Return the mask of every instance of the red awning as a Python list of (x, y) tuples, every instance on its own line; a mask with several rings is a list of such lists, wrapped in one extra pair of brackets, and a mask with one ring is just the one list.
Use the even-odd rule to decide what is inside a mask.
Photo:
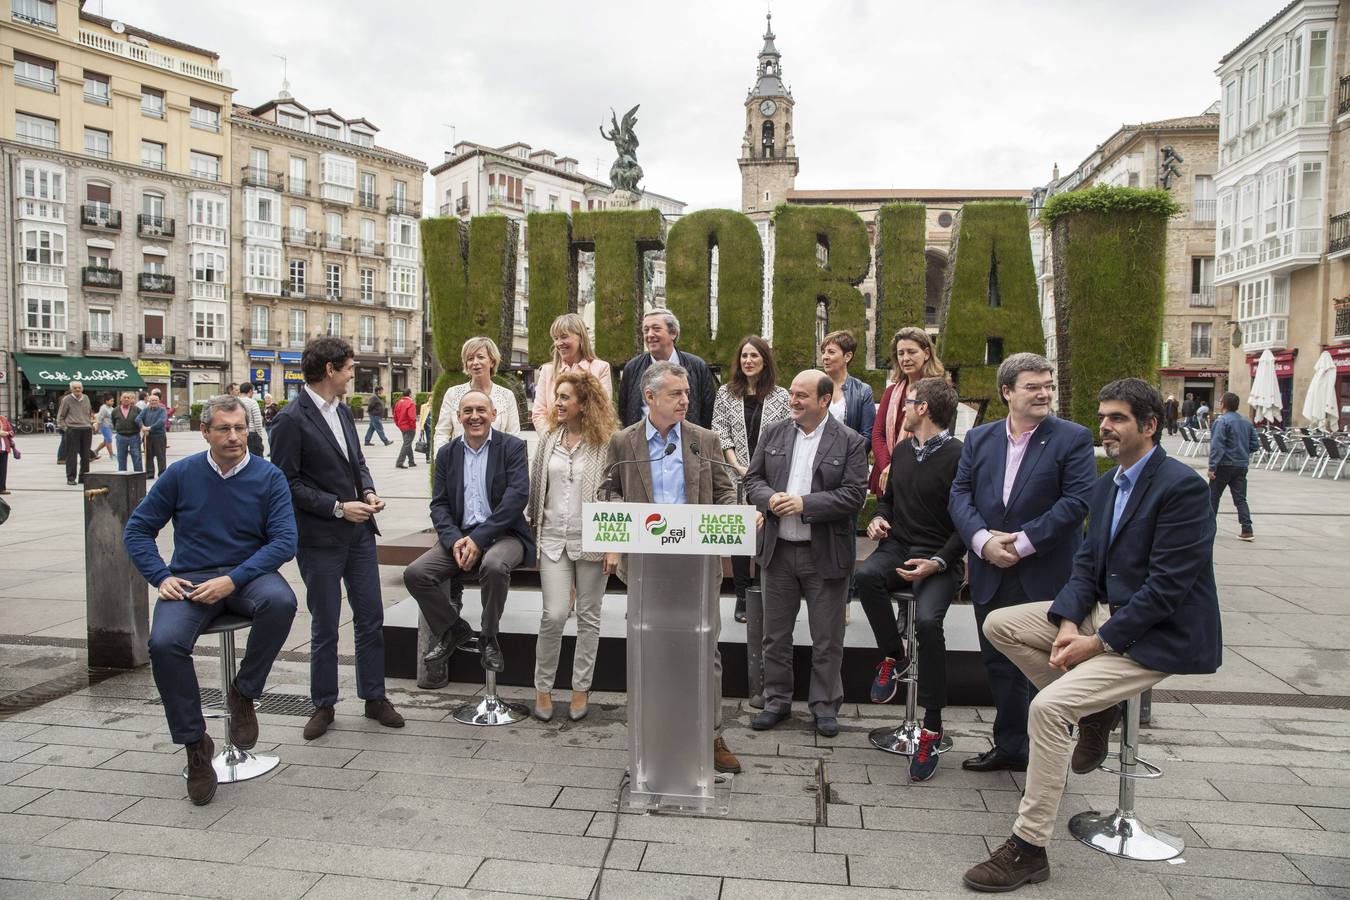
[(1172, 367), (1167, 368), (1160, 368), (1158, 371), (1160, 375), (1179, 377), (1210, 378), (1227, 378), (1229, 373), (1225, 370), (1214, 370)]
[(1344, 344), (1340, 345), (1323, 347), (1330, 354), (1335, 365), (1337, 373), (1350, 373), (1350, 344)]
[[(1298, 352), (1297, 348), (1290, 350), (1283, 350), (1274, 353), (1275, 369), (1277, 378), (1283, 378), (1292, 377), (1294, 373), (1294, 363)], [(1250, 369), (1250, 375), (1254, 379), (1261, 352), (1247, 353), (1247, 359)]]

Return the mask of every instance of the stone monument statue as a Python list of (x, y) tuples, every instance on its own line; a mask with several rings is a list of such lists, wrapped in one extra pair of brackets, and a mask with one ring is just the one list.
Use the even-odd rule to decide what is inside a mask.
[(636, 150), (639, 142), (634, 130), (639, 105), (634, 107), (626, 113), (620, 122), (611, 107), (611, 129), (607, 132), (602, 123), (600, 127), (600, 132), (604, 138), (615, 145), (617, 157), (610, 170), (611, 183), (617, 194), (622, 192), (634, 196), (642, 194), (638, 184), (643, 176), (643, 171), (637, 161)]
[(1184, 160), (1172, 146), (1168, 145), (1161, 148), (1160, 180), (1164, 190), (1170, 190), (1173, 180), (1180, 177), (1180, 165)]

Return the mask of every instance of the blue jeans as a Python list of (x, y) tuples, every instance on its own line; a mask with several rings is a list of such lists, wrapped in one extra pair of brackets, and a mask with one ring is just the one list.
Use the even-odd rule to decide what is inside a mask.
[(371, 529), (364, 527), (358, 530), (352, 543), (346, 546), (301, 546), (297, 553), (297, 563), (307, 591), (307, 605), (311, 615), (311, 698), (315, 706), (334, 706), (338, 698), (337, 646), (343, 585), (353, 614), (358, 698), (369, 700), (385, 697), (384, 672), (383, 612), (375, 539)]
[(115, 439), (119, 472), (127, 471), (127, 456), (130, 451), (133, 467), (133, 471), (143, 471), (142, 448), (140, 435), (128, 436), (118, 434)]
[(381, 441), (387, 445), (392, 442), (386, 437), (384, 430), (381, 416), (370, 415), (368, 427), (363, 441), (366, 445), (370, 445), (372, 435), (378, 433)]
[[(261, 575), (221, 601), (210, 605), (184, 600), (159, 600), (156, 605), (149, 640), (149, 650), (154, 678), (162, 700), (173, 741), (179, 744), (196, 743), (205, 732), (198, 683), (192, 659), (193, 648), (202, 631), (224, 611), (249, 616), (254, 622), (249, 631), (246, 651), (238, 667), (235, 682), (237, 690), (245, 697), (256, 699), (262, 694), (270, 669), (289, 632), (297, 607), (296, 597), (285, 580), (275, 572)], [(177, 574), (196, 584), (229, 573), (228, 568)]]

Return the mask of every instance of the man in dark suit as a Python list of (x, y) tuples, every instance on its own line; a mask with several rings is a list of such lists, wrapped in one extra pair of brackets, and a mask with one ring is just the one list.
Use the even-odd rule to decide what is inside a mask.
[(711, 429), (717, 384), (706, 362), (694, 354), (676, 350), (675, 343), (679, 335), (680, 325), (674, 314), (662, 309), (647, 312), (642, 321), (643, 338), (647, 351), (632, 358), (623, 366), (618, 402), (619, 417), (623, 426), (628, 427), (642, 420), (647, 415), (647, 405), (644, 394), (643, 375), (655, 361), (669, 361), (686, 370), (689, 389), (687, 419), (703, 429)]
[(806, 599), (812, 645), (812, 672), (808, 702), (819, 734), (830, 738), (838, 734), (837, 712), (843, 698), (841, 671), (848, 583), (856, 556), (856, 522), (867, 493), (867, 446), (861, 436), (829, 414), (835, 385), (827, 374), (814, 368), (796, 375), (788, 392), (792, 419), (774, 423), (762, 435), (746, 476), (747, 499), (765, 515), (758, 561), (762, 571), (764, 619), (763, 632), (764, 708), (750, 722), (755, 730), (767, 729), (790, 717), (793, 688), (793, 629), (803, 595)]
[[(1092, 436), (1084, 426), (1050, 415), (1054, 391), (1053, 368), (1043, 356), (1019, 352), (1005, 359), (998, 371), (999, 388), (1010, 412), (1006, 419), (977, 427), (967, 434), (949, 502), (949, 513), (970, 552), (969, 581), (978, 626), (995, 609), (1053, 598), (1067, 580), (1081, 539), (1088, 494), (1096, 475)], [(996, 709), (992, 749), (962, 762), (968, 771), (1025, 770), (1028, 750), (1027, 715), (1032, 689), (1026, 677), (980, 633), (980, 647)]]
[[(1031, 763), (1012, 836), (985, 862), (965, 873), (965, 884), (977, 890), (1002, 892), (1050, 877), (1045, 848), (1053, 830), (1069, 763), (1077, 774), (1091, 773), (1106, 758), (1108, 737), (1121, 717), (1119, 703), (1141, 693), (1171, 674), (1209, 674), (1219, 669), (1222, 650), (1220, 618), (1213, 566), (1214, 525), (1206, 481), (1188, 465), (1168, 457), (1159, 442), (1163, 411), (1161, 394), (1141, 379), (1125, 379), (1107, 384), (1098, 395), (1103, 448), (1119, 465), (1097, 480), (1091, 491), (1088, 534), (1073, 562), (1072, 577), (1053, 600), (993, 611), (983, 625), (984, 632), (1040, 689), (1031, 706)], [(1070, 727), (1078, 725), (1077, 745), (1071, 749)]]
[(534, 565), (536, 550), (534, 538), (524, 516), (529, 490), (527, 448), (520, 438), (494, 430), (496, 411), (489, 395), (473, 389), (462, 396), (457, 413), (461, 434), (437, 452), (430, 513), (439, 541), (404, 570), (404, 582), (438, 641), (424, 657), (429, 664), (442, 661), (473, 637), (473, 629), (461, 618), (462, 590), (452, 590), (449, 600), (442, 588), (447, 581), (458, 588), (467, 576), (480, 583), (482, 599), (481, 638), (481, 664), (486, 670), (504, 671), (504, 661), (497, 638), (499, 620), (505, 605), (512, 571), (523, 564)]
[(352, 346), (340, 337), (321, 337), (310, 340), (301, 355), (305, 388), (274, 418), (271, 458), (290, 483), (298, 533), (297, 563), (306, 586), (311, 622), (311, 695), (316, 711), (304, 728), (307, 741), (323, 735), (334, 720), (334, 706), (338, 698), (337, 643), (343, 583), (353, 615), (358, 696), (365, 700), (365, 715), (388, 727), (402, 727), (405, 721), (385, 697), (384, 671), (383, 612), (375, 537), (379, 533), (373, 516), (386, 506), (377, 493), (362, 453), (350, 411), (342, 398), (355, 372)]
[[(689, 372), (668, 360), (649, 365), (642, 377), (643, 404), (648, 410), (641, 420), (611, 436), (607, 458), (607, 475), (598, 492), (604, 500), (645, 503), (735, 504), (736, 492), (725, 466), (709, 462), (724, 459), (719, 435), (685, 420), (690, 406)], [(721, 702), (722, 667), (720, 653), (714, 653), (712, 679), (718, 692), (714, 713), (713, 765), (718, 772), (739, 773), (742, 767), (721, 736), (722, 717)], [(627, 576), (620, 568), (620, 554), (605, 554), (605, 572)], [(715, 645), (720, 631), (720, 617), (714, 617), (712, 641)], [(677, 449), (672, 453), (661, 452), (672, 443)], [(623, 461), (650, 461), (618, 466)]]

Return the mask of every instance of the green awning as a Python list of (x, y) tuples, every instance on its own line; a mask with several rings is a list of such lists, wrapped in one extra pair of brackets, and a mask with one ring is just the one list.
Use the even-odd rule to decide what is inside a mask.
[(132, 389), (143, 389), (146, 384), (130, 360), (123, 358), (103, 358), (42, 356), (14, 353), (14, 358), (30, 383), (36, 386), (47, 388), (66, 388), (70, 381), (81, 381), (85, 389), (127, 388)]

